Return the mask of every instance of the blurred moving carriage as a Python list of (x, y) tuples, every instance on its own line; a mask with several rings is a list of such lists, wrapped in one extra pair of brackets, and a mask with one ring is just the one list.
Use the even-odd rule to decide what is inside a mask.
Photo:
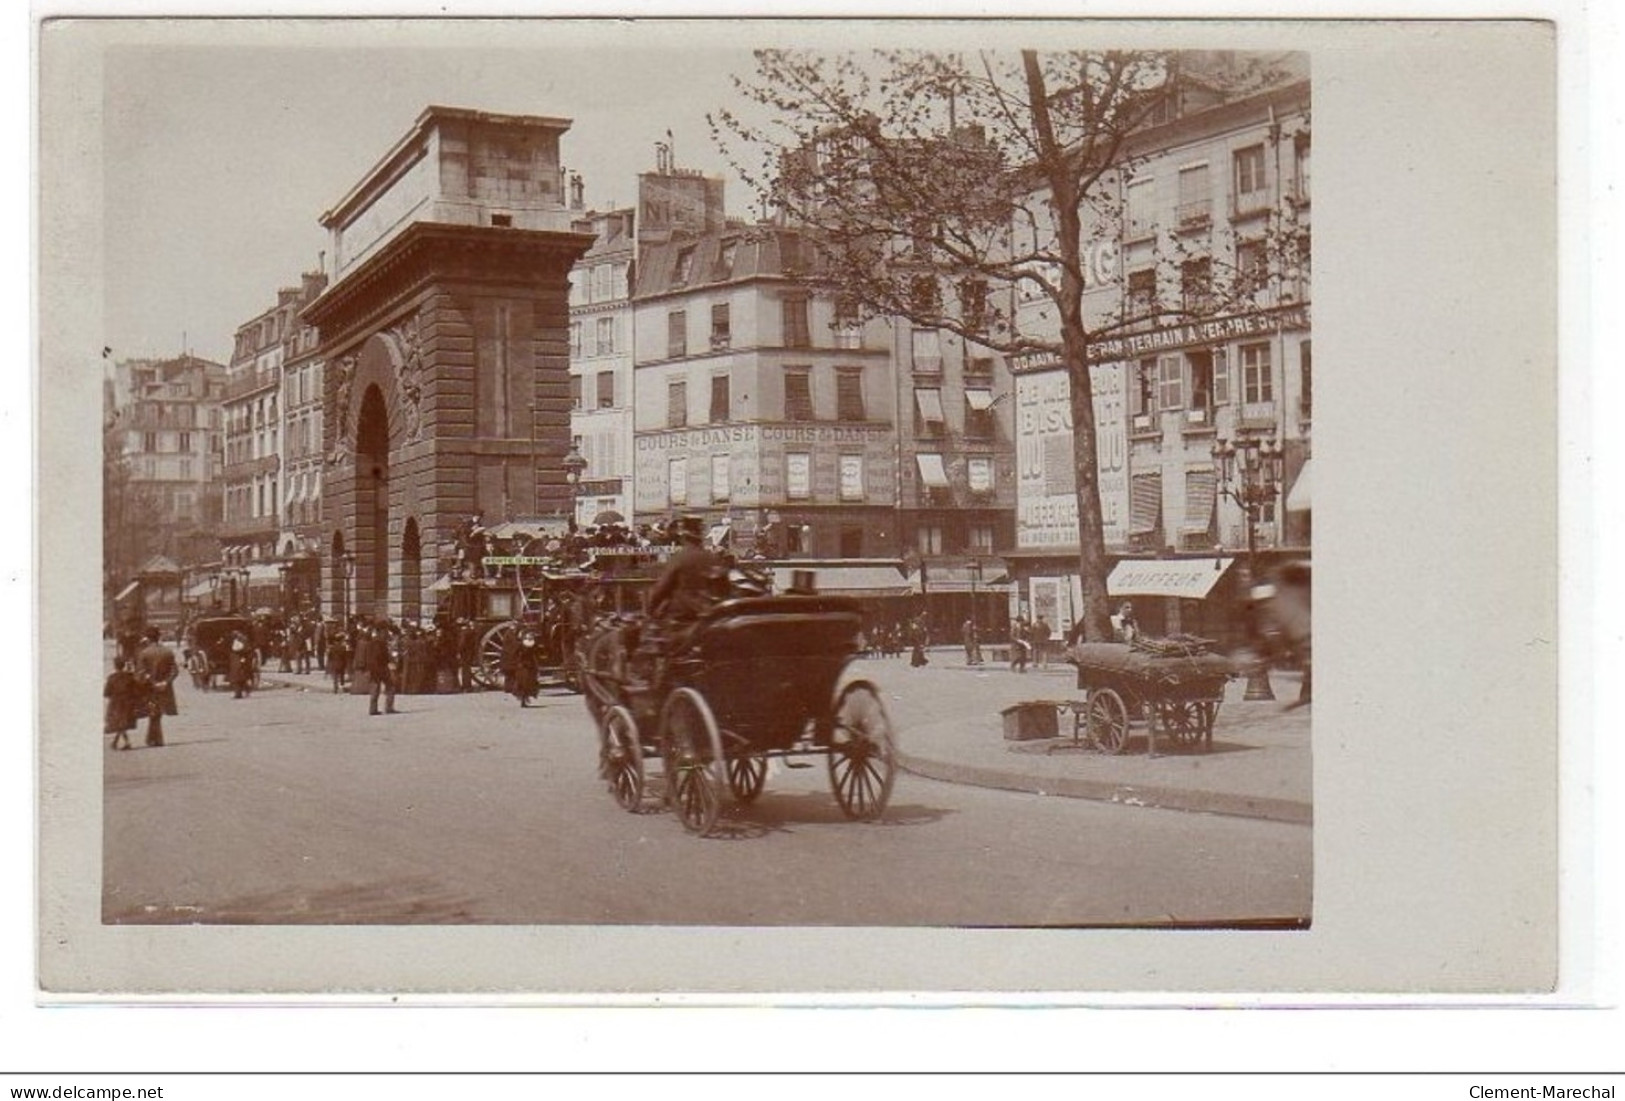
[(252, 620), (243, 616), (207, 616), (193, 621), (186, 630), (183, 641), (184, 663), (195, 687), (204, 690), (212, 690), (216, 676), (225, 677), (229, 673), (233, 639), (239, 636), (249, 641), (247, 653), (250, 664), (249, 688), (260, 688), (260, 665), (257, 651), (252, 644), (254, 632)]
[(1230, 659), (1212, 652), (1212, 642), (1187, 635), (1164, 639), (1141, 638), (1131, 643), (1081, 643), (1070, 648), (1066, 659), (1077, 667), (1077, 685), (1087, 693), (1080, 707), (1074, 704), (1074, 738), (1085, 735), (1094, 746), (1113, 755), (1124, 752), (1132, 723), (1143, 723), (1147, 731), (1147, 754), (1155, 757), (1158, 734), (1178, 746), (1211, 749), (1213, 729), (1227, 682), (1238, 674)]
[[(847, 818), (873, 821), (884, 812), (892, 789), (896, 764), (894, 733), (877, 688), (868, 680), (841, 681), (848, 664), (859, 654), (862, 615), (856, 602), (845, 598), (787, 594), (733, 597), (716, 604), (693, 623), (662, 639), (655, 623), (635, 614), (608, 618), (584, 644), (581, 674), (586, 703), (599, 728), (602, 774), (616, 803), (632, 813), (641, 810), (649, 784), (648, 764), (660, 762), (665, 800), (676, 810), (686, 830), (704, 836), (715, 827), (724, 790), (746, 805), (763, 792), (770, 758), (825, 757), (833, 794)], [(811, 767), (802, 761), (786, 760), (790, 767)]]

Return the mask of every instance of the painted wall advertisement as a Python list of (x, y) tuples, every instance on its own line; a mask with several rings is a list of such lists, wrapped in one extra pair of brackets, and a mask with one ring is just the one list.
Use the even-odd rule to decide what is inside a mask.
[[(1069, 376), (1063, 369), (1016, 376), (1018, 482), (1017, 547), (1021, 549), (1075, 550), (1079, 544)], [(1126, 364), (1109, 363), (1090, 366), (1096, 427), (1098, 476), (1105, 540), (1108, 546), (1126, 544), (1128, 513)]]
[(887, 426), (799, 425), (748, 425), (714, 427), (643, 434), (635, 439), (637, 513), (662, 513), (673, 507), (674, 471), (683, 491), (685, 507), (731, 506), (738, 508), (770, 507), (794, 502), (891, 504), (895, 499), (895, 460)]

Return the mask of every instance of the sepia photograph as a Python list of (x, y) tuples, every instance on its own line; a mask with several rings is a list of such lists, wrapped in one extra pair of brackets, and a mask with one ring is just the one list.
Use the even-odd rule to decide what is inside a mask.
[[(1406, 569), (1404, 514), (1434, 508), (1429, 492), (1379, 473), (1421, 445), (1434, 477), (1453, 477), (1448, 437), (1415, 435), (1421, 402), (1389, 420), (1371, 379), (1415, 365), (1370, 363), (1348, 336), (1376, 290), (1353, 221), (1376, 215), (1356, 173), (1331, 177), (1335, 246), (1313, 235), (1312, 137), (1323, 73), (1407, 68), (1409, 38), (1385, 61), (1313, 26), (876, 21), (851, 33), (830, 22), (67, 19), (41, 27), (45, 344), (66, 377), (43, 402), (46, 447), (68, 451), (42, 473), (41, 526), (67, 501), (95, 561), (47, 562), (65, 662), (47, 673), (75, 704), (41, 712), (44, 777), (68, 776), (42, 803), (42, 933), (87, 921), (93, 948), (46, 952), (44, 986), (60, 993), (359, 989), (656, 990), (758, 987), (759, 954), (799, 956), (811, 989), (1003, 988), (1011, 971), (934, 970), (932, 946), (981, 933), (1118, 958), (1103, 972), (1061, 963), (1040, 986), (1157, 989), (1160, 954), (1182, 988), (1300, 987), (1252, 960), (1314, 958), (1382, 881), (1360, 870), (1408, 847), (1350, 844), (1419, 771), (1351, 800), (1346, 757), (1414, 737), (1387, 709), (1416, 691), (1402, 624), (1365, 611), (1431, 582)], [(1524, 653), (1534, 727), (1480, 695), (1462, 662), (1462, 719), (1494, 712), (1480, 744), (1533, 741), (1501, 805), (1529, 828), (1495, 855), (1527, 899), (1434, 981), (1446, 989), (1551, 989), (1556, 948), (1554, 666)], [(1549, 398), (1532, 402), (1528, 538), (1498, 553), (1537, 564), (1502, 625), (1552, 624)], [(1488, 206), (1537, 197), (1551, 141), (1551, 38), (1534, 23), (1483, 37), (1534, 73), (1521, 127), (1547, 144)], [(1527, 341), (1546, 356), (1477, 364), (1478, 398), (1553, 376), (1551, 210), (1527, 227), (1537, 246)], [(697, 982), (682, 959), (685, 931), (746, 950)], [(1311, 269), (1334, 272), (1327, 383), (1316, 387), (1311, 346), (1324, 302)], [(1408, 988), (1418, 980), (1335, 939), (1358, 984)], [(1323, 165), (1376, 161), (1357, 130), (1322, 127)], [(1334, 511), (1321, 539), (1322, 619), (1311, 627), (1316, 497)], [(549, 947), (502, 974), (503, 946), (521, 931)], [(1368, 543), (1371, 500), (1396, 501), (1377, 524), (1392, 552)], [(1499, 433), (1466, 416), (1453, 426), (1482, 449)]]

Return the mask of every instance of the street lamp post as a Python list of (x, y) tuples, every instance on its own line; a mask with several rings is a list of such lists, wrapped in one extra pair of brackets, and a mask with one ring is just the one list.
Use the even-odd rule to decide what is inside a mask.
[(978, 558), (972, 557), (968, 567), (968, 571), (971, 599), (971, 619), (979, 633), (980, 625), (978, 594), (978, 587), (983, 577), (983, 562)]
[[(1283, 459), (1282, 448), (1274, 434), (1267, 437), (1243, 437), (1235, 441), (1217, 439), (1212, 449), (1221, 494), (1231, 499), (1242, 509), (1246, 524), (1247, 548), (1245, 590), (1250, 595), (1257, 578), (1256, 528), (1264, 506), (1274, 501), (1279, 491)], [(1267, 656), (1259, 654), (1248, 670), (1244, 700), (1275, 700), (1269, 680)]]
[(570, 488), (571, 530), (575, 529), (578, 520), (580, 483), (583, 475), (587, 468), (588, 462), (579, 450), (580, 436), (572, 437), (571, 447), (561, 461)]
[(340, 556), (340, 565), (342, 577), (341, 594), (341, 610), (340, 629), (348, 629), (351, 617), (351, 585), (355, 570), (355, 561), (353, 553), (345, 552)]

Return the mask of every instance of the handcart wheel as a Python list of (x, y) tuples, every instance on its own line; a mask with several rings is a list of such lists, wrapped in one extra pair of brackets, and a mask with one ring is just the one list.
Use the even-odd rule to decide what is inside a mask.
[(1158, 705), (1158, 715), (1162, 725), (1162, 731), (1171, 737), (1176, 744), (1189, 746), (1199, 743), (1204, 735), (1203, 705), (1195, 701), (1165, 701)]
[(711, 709), (702, 696), (692, 688), (682, 687), (673, 692), (665, 706), (662, 718), (662, 741), (668, 799), (688, 831), (703, 836), (713, 829), (720, 812), (721, 792), (725, 782), (721, 775), (723, 757), (719, 730)]
[(1121, 697), (1113, 689), (1101, 688), (1090, 692), (1088, 708), (1088, 726), (1091, 738), (1102, 749), (1115, 755), (1122, 752), (1127, 743), (1129, 723), (1128, 711)]
[(641, 806), (644, 788), (643, 754), (636, 722), (631, 712), (625, 706), (613, 706), (604, 715), (601, 727), (601, 772), (616, 803), (626, 811), (636, 813)]
[(875, 686), (867, 681), (856, 681), (846, 686), (835, 701), (828, 766), (832, 788), (843, 813), (851, 819), (874, 820), (884, 812), (894, 783), (896, 762), (895, 738), (892, 725)]
[(755, 800), (764, 789), (767, 772), (767, 757), (761, 754), (750, 754), (730, 758), (727, 762), (727, 775), (729, 787), (735, 799), (742, 804), (747, 804)]

